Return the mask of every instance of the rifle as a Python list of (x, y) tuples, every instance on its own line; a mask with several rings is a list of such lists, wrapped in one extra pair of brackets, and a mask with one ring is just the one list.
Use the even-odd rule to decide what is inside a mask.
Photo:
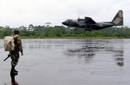
[(3, 60), (5, 61), (10, 57), (12, 56), (10, 55), (9, 55)]

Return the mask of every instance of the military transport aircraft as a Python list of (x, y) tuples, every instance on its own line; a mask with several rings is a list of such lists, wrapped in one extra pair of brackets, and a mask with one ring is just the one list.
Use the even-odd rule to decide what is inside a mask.
[(111, 22), (95, 22), (92, 18), (88, 17), (86, 17), (83, 19), (79, 19), (75, 20), (69, 19), (63, 22), (62, 23), (62, 24), (67, 26), (70, 27), (82, 28), (86, 31), (88, 31), (99, 30), (107, 27), (118, 26), (122, 26), (123, 24), (123, 12), (124, 11), (120, 10), (118, 12)]

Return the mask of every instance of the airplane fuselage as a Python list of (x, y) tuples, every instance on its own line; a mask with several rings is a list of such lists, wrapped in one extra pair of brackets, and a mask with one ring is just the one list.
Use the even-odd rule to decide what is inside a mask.
[(85, 21), (84, 20), (80, 21), (77, 21), (69, 20), (64, 22), (63, 23), (63, 24), (69, 26), (70, 27), (83, 28), (87, 31), (97, 30), (102, 29), (108, 27), (114, 26), (115, 25), (111, 22), (103, 22), (91, 24), (92, 23), (85, 23)]

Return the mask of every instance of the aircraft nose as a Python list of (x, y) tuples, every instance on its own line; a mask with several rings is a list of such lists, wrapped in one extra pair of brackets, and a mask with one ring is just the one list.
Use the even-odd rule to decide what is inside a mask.
[(67, 24), (65, 23), (67, 22), (62, 22), (63, 25)]

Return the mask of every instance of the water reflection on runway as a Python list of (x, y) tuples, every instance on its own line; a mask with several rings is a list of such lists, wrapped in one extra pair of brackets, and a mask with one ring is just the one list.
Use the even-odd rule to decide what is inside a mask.
[(120, 43), (119, 41), (118, 39), (119, 44), (118, 42), (117, 44), (116, 42), (118, 41), (109, 41), (108, 39), (108, 41), (106, 40), (102, 41), (104, 40), (96, 40), (98, 41), (90, 40), (86, 40), (84, 44), (80, 47), (79, 48), (75, 48), (67, 49), (67, 51), (66, 55), (75, 57), (76, 56), (80, 58), (84, 58), (85, 62), (88, 63), (92, 61), (95, 55), (100, 53), (101, 54), (110, 54), (110, 53), (112, 54), (115, 61), (118, 66), (123, 66), (124, 64), (124, 56), (123, 58), (124, 54), (123, 41), (124, 40), (120, 40)]
[[(26, 38), (23, 42), (24, 56), (21, 56), (17, 68), (19, 72), (19, 75), (13, 75), (11, 71), (9, 76), (10, 66), (10, 59), (5, 62), (0, 63), (1, 70), (0, 68), (0, 85), (10, 85), (12, 82), (12, 85), (129, 85), (130, 83), (130, 76), (129, 78), (130, 70), (130, 62), (129, 64), (130, 56), (129, 58), (130, 52), (129, 53), (130, 47), (130, 40), (120, 39), (32, 39), (28, 40)], [(0, 58), (1, 60), (5, 58), (7, 53), (3, 51), (2, 42), (1, 40), (0, 42), (0, 53), (1, 57)]]

